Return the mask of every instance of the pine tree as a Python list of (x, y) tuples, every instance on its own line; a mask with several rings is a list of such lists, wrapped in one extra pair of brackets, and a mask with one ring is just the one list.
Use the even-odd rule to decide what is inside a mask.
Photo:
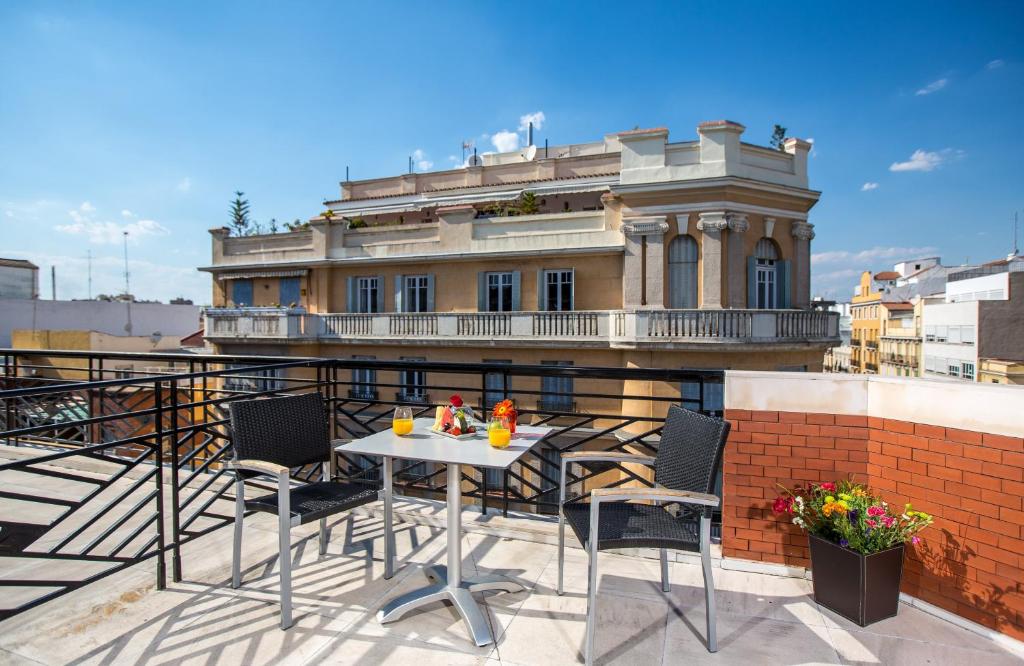
[(524, 215), (529, 215), (539, 213), (539, 205), (533, 192), (526, 191), (522, 195), (518, 207), (519, 214)]
[(236, 198), (232, 201), (230, 210), (231, 218), (231, 228), (235, 236), (244, 236), (251, 233), (251, 221), (249, 217), (249, 202), (245, 199), (243, 191), (235, 191)]
[(771, 147), (784, 152), (785, 148), (784, 144), (786, 136), (787, 128), (775, 123), (770, 142)]

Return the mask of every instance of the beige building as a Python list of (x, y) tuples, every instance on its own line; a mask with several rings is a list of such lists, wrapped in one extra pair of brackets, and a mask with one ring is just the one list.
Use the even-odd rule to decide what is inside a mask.
[[(809, 310), (811, 225), (807, 216), (821, 194), (809, 187), (807, 171), (808, 142), (788, 138), (783, 152), (742, 142), (742, 125), (720, 120), (699, 125), (697, 140), (671, 142), (666, 128), (620, 132), (593, 143), (484, 155), (465, 168), (341, 183), (341, 195), (303, 231), (233, 238), (225, 228), (212, 229), (212, 264), (202, 269), (214, 275), (213, 308), (206, 311), (205, 336), (223, 353), (311, 355), (386, 360), (423, 357), (433, 361), (551, 363), (582, 366), (820, 370), (825, 349), (838, 343), (838, 314)], [(417, 373), (400, 373), (405, 397), (416, 392)], [(357, 384), (369, 393), (376, 378), (366, 375)]]
[(912, 302), (882, 302), (883, 318), (881, 322), (879, 355), (880, 365), (879, 374), (886, 376), (904, 376), (915, 377), (920, 376), (922, 349), (922, 341), (921, 324), (923, 308), (923, 298), (915, 297)]

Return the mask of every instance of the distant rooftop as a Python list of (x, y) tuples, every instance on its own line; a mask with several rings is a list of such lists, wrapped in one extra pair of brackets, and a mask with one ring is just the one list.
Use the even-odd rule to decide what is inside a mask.
[(17, 267), (23, 268), (38, 269), (38, 266), (28, 260), (18, 259), (12, 259), (0, 258), (0, 266)]

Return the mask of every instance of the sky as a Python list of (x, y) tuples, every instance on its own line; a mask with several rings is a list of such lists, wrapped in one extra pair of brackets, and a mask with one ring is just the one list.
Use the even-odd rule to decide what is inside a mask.
[(337, 194), (347, 166), (353, 180), (404, 173), (410, 155), (420, 170), (451, 168), (462, 160), (461, 142), (472, 139), (480, 152), (519, 145), (524, 117), (536, 120), (535, 140), (553, 145), (598, 140), (605, 134), (640, 127), (668, 126), (671, 141), (693, 140), (700, 121), (727, 118), (746, 125), (745, 142), (767, 144), (775, 122), (814, 144), (809, 166), (810, 187), (823, 192), (809, 219), (816, 227), (812, 264), (813, 293), (847, 299), (862, 269), (880, 270), (903, 258), (937, 255), (950, 264), (998, 259), (1011, 251), (1014, 211), (1019, 212), (1024, 240), (1024, 111), (1024, 2), (833, 3), (701, 2), (634, 3), (502, 2), (8, 2), (0, 3), (0, 256), (30, 259), (41, 266), (41, 293), (50, 297), (49, 266), (56, 266), (58, 299), (87, 297), (88, 255), (92, 256), (92, 295), (123, 291), (123, 232), (127, 230), (131, 290), (140, 298), (210, 300), (210, 277), (195, 268), (210, 264), (210, 228), (226, 225), (233, 192), (243, 190), (258, 223), (310, 218)]

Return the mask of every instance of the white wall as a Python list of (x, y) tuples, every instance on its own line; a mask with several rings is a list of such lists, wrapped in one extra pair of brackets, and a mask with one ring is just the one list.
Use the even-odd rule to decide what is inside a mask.
[[(965, 362), (974, 364), (974, 376), (977, 377), (979, 328), (978, 323), (978, 302), (934, 303), (926, 302), (923, 308), (922, 323), (923, 347), (923, 370), (926, 374), (937, 362), (947, 369), (950, 361), (961, 364)], [(974, 344), (968, 344), (953, 342), (928, 342), (928, 335), (932, 330), (947, 331), (948, 337), (950, 327), (960, 327), (960, 335), (968, 334), (962, 327), (972, 327)]]
[(969, 279), (947, 282), (946, 289), (946, 302), (989, 300), (1009, 300), (1009, 273), (999, 273)]
[[(0, 299), (0, 347), (9, 347), (11, 343), (11, 332), (15, 329), (42, 330), (90, 330), (115, 335), (126, 335), (127, 304), (98, 301), (55, 301), (32, 299)], [(138, 336), (148, 336), (157, 331), (166, 336), (183, 336), (196, 332), (200, 327), (200, 307), (192, 305), (173, 305), (133, 303), (131, 307), (132, 334)]]
[(865, 375), (739, 371), (726, 371), (725, 388), (725, 409), (823, 413), (878, 417), (1018, 437), (1024, 437), (1024, 386), (955, 382), (941, 379), (893, 378)]

